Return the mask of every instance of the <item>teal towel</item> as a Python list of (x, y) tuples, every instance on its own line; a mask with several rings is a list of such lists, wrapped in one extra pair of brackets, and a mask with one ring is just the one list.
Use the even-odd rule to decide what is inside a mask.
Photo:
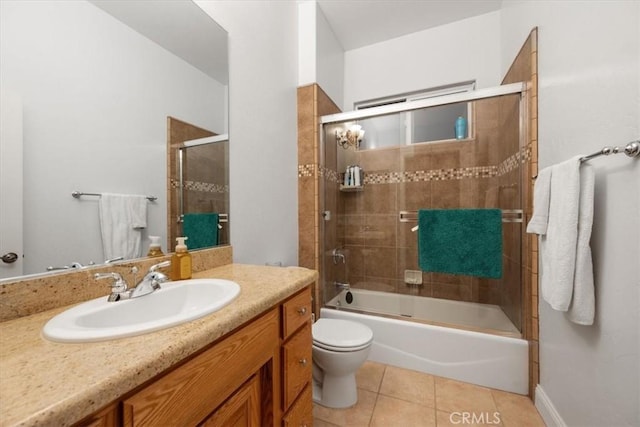
[(418, 235), (419, 263), (422, 271), (456, 274), (492, 278), (502, 278), (502, 214), (500, 209), (436, 209), (432, 210), (418, 210)]
[(216, 213), (186, 213), (183, 218), (183, 234), (188, 238), (186, 242), (187, 247), (191, 250), (215, 246), (218, 244), (218, 231), (219, 215)]

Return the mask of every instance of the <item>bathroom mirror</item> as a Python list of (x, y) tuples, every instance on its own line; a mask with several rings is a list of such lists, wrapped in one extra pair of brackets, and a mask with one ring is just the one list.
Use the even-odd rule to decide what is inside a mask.
[[(21, 188), (22, 207), (22, 270), (7, 268), (8, 264), (0, 263), (0, 280), (21, 275), (44, 273), (49, 266), (55, 267), (104, 262), (98, 206), (99, 193), (137, 194), (157, 197), (147, 204), (147, 227), (142, 230), (142, 255), (146, 254), (150, 235), (160, 236), (164, 253), (174, 250), (168, 245), (167, 166), (168, 119), (172, 117), (219, 134), (227, 134), (228, 92), (227, 33), (192, 0), (70, 1), (44, 1), (32, 2), (4, 0), (0, 4), (0, 93), (18, 101), (12, 104), (17, 112), (9, 120), (19, 117), (22, 137), (19, 142), (23, 155), (22, 170), (14, 173), (15, 180), (3, 178), (0, 205), (11, 210), (15, 205), (5, 187)], [(6, 244), (8, 234), (0, 228), (1, 255), (12, 250)], [(228, 168), (228, 150), (218, 150), (224, 159), (216, 159), (216, 164)], [(72, 198), (73, 191), (98, 194)], [(2, 126), (7, 127), (8, 120), (3, 115)]]

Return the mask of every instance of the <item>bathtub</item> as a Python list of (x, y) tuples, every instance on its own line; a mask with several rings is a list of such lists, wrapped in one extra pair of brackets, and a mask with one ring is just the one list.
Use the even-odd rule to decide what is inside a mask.
[[(475, 312), (479, 322), (472, 325), (474, 329), (483, 328), (484, 322), (495, 327), (493, 309), (488, 312), (483, 304), (465, 303), (429, 298), (352, 289), (353, 304), (346, 304), (344, 291), (321, 309), (320, 317), (352, 320), (365, 324), (372, 329), (374, 337), (369, 360), (520, 394), (528, 395), (528, 341), (515, 337), (463, 329), (458, 326), (471, 321)], [(437, 322), (456, 324), (455, 328), (426, 323), (429, 318), (419, 322), (388, 317), (394, 305), (411, 304), (412, 315), (433, 313)], [(367, 302), (380, 304), (386, 300), (386, 307), (366, 307)], [(454, 322), (456, 308), (463, 322)], [(365, 313), (374, 311), (386, 316), (378, 316)], [(408, 303), (407, 298), (415, 300)], [(404, 314), (400, 310), (396, 315)]]

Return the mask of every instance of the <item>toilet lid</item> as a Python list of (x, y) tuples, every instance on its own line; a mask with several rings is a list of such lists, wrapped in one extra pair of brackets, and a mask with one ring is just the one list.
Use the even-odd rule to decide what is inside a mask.
[(361, 349), (367, 347), (373, 339), (373, 333), (370, 328), (365, 325), (352, 321), (337, 319), (327, 319), (323, 318), (318, 320), (313, 324), (312, 329), (313, 341), (315, 345), (328, 350), (341, 351), (352, 351)]

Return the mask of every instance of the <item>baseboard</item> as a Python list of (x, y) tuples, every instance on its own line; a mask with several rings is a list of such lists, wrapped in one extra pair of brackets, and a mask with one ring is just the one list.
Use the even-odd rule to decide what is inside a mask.
[(535, 391), (535, 405), (547, 427), (567, 427), (567, 425), (562, 418), (540, 384), (537, 384)]

